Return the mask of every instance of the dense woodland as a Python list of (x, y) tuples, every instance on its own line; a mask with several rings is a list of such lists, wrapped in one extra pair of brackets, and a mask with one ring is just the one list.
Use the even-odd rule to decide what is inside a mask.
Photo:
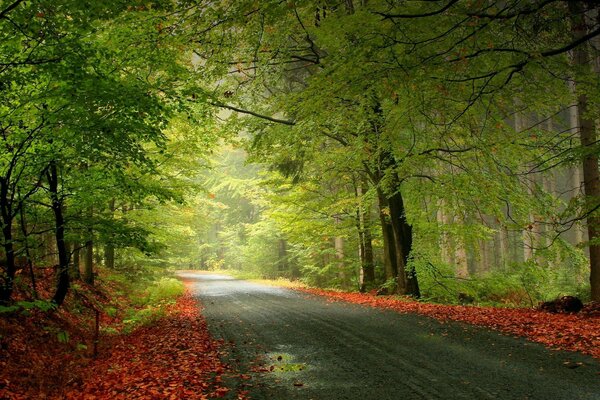
[(597, 2), (556, 0), (331, 1), (73, 0), (10, 0), (0, 5), (0, 197), (1, 241), (0, 302), (10, 309), (17, 289), (35, 299), (40, 280), (52, 280), (54, 291), (49, 301), (60, 306), (69, 290), (82, 281), (91, 286), (100, 267), (135, 277), (171, 269), (231, 269), (249, 276), (297, 278), (316, 286), (366, 291), (376, 289), (443, 302), (471, 301), (528, 306), (566, 294), (600, 302), (600, 142), (600, 15)]

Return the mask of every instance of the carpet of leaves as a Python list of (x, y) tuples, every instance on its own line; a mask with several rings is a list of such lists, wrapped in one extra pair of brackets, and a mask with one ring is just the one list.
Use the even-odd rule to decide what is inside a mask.
[[(199, 304), (187, 293), (166, 316), (150, 326), (140, 328), (128, 335), (121, 336), (114, 344), (111, 352), (100, 358), (89, 367), (81, 383), (73, 386), (64, 396), (68, 399), (203, 399), (224, 397), (230, 390), (222, 385), (222, 376), (230, 371), (220, 360), (223, 343), (214, 340), (209, 336), (205, 321), (199, 311)], [(237, 398), (244, 398), (242, 393)]]
[[(224, 382), (239, 377), (230, 367), (222, 363), (221, 357), (227, 349), (227, 345), (210, 337), (200, 305), (188, 292), (166, 310), (166, 315), (147, 326), (142, 326), (127, 334), (119, 333), (101, 336), (98, 357), (94, 359), (91, 355), (94, 320), (87, 313), (75, 312), (66, 307), (52, 313), (33, 311), (28, 316), (20, 315), (0, 318), (0, 400), (40, 399), (183, 399), (246, 398), (246, 392), (240, 389), (230, 390)], [(104, 315), (100, 325), (118, 326), (118, 322)], [(70, 335), (67, 343), (57, 339), (57, 332), (66, 332)], [(71, 297), (67, 303), (76, 303)]]
[(474, 325), (483, 326), (509, 334), (526, 338), (532, 341), (538, 342), (554, 349), (577, 351), (600, 359), (600, 307), (593, 305), (589, 306), (578, 314), (553, 314), (533, 309), (517, 308), (504, 308), (450, 305), (444, 305), (420, 302), (395, 296), (376, 296), (372, 294), (350, 293), (308, 288), (297, 288), (296, 290), (325, 297), (333, 301), (342, 301), (374, 307), (392, 310), (401, 313), (416, 313), (432, 317), (440, 321), (459, 321)]

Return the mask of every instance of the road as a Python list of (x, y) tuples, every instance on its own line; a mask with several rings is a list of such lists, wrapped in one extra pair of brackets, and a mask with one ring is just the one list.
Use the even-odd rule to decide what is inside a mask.
[(182, 278), (192, 282), (192, 289), (204, 305), (204, 313), (213, 336), (233, 344), (229, 358), (242, 372), (251, 374), (251, 366), (263, 364), (274, 372), (252, 374), (250, 392), (253, 399), (403, 399), (600, 399), (600, 363), (592, 358), (575, 353), (552, 351), (538, 344), (460, 323), (441, 323), (426, 316), (408, 315), (351, 304), (335, 302), (287, 289), (268, 286), (214, 274), (181, 273)]

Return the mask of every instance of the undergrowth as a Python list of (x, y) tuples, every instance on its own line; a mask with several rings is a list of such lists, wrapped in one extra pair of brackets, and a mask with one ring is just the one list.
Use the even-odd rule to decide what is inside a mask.
[[(174, 278), (152, 274), (136, 279), (113, 270), (99, 269), (95, 285), (91, 286), (79, 281), (73, 282), (64, 304), (58, 308), (45, 299), (51, 298), (53, 289), (52, 285), (44, 286), (38, 283), (36, 299), (24, 278), (16, 288), (13, 304), (0, 308), (0, 398), (42, 398), (55, 396), (65, 384), (79, 379), (77, 372), (91, 361), (98, 354), (109, 351), (111, 341), (121, 335), (130, 333), (139, 327), (150, 324), (164, 316), (168, 310), (185, 291), (184, 284)], [(52, 282), (52, 269), (39, 270), (39, 282)], [(96, 317), (100, 327), (96, 334)]]

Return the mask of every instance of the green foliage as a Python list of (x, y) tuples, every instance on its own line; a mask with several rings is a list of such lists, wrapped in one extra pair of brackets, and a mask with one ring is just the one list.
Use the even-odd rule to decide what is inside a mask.
[(35, 300), (31, 301), (18, 301), (13, 304), (8, 306), (4, 306), (0, 305), (0, 313), (9, 313), (22, 312), (23, 314), (27, 314), (33, 310), (38, 310), (43, 312), (47, 312), (52, 311), (56, 309), (56, 305), (50, 301), (44, 300)]
[(155, 305), (167, 302), (171, 302), (175, 299), (183, 294), (185, 290), (185, 286), (180, 280), (172, 278), (165, 278), (160, 279), (147, 288), (147, 297), (143, 303)]
[(164, 308), (160, 307), (147, 306), (141, 309), (133, 309), (128, 312), (125, 317), (123, 321), (124, 327), (123, 332), (127, 333), (132, 332), (136, 328), (140, 326), (147, 326), (151, 325), (156, 321), (162, 318), (166, 315)]
[[(98, 255), (116, 254), (114, 269), (141, 285), (147, 285), (144, 296), (135, 291), (141, 305), (161, 304), (181, 292), (177, 282), (154, 278), (173, 268), (232, 269), (255, 276), (301, 278), (311, 285), (356, 288), (361, 261), (357, 253), (366, 230), (373, 246), (377, 280), (372, 285), (391, 286), (394, 278), (384, 276), (382, 224), (392, 216), (386, 201), (399, 194), (404, 200), (404, 215), (412, 228), (410, 263), (421, 280), (424, 296), (436, 301), (455, 302), (457, 293), (468, 293), (482, 302), (521, 304), (564, 292), (583, 293), (588, 272), (582, 249), (562, 243), (557, 232), (583, 216), (591, 201), (575, 193), (575, 188), (552, 188), (583, 156), (597, 154), (597, 145), (578, 148), (568, 112), (576, 94), (564, 81), (574, 81), (576, 90), (588, 95), (590, 118), (598, 117), (598, 73), (571, 65), (568, 52), (573, 21), (563, 1), (546, 4), (542, 13), (521, 2), (510, 3), (517, 18), (473, 16), (498, 12), (493, 3), (451, 2), (446, 11), (427, 16), (435, 8), (432, 2), (351, 2), (323, 7), (323, 2), (158, 2), (133, 6), (114, 0), (96, 4), (67, 0), (16, 3), (1, 20), (0, 127), (0, 199), (3, 253), (33, 253), (33, 265), (54, 265), (43, 233), (55, 229), (56, 209), (64, 213), (65, 240), (72, 246), (92, 242)], [(0, 286), (2, 296), (10, 298), (16, 270), (2, 266)], [(48, 192), (49, 166), (58, 169), (56, 194)], [(0, 312), (26, 311), (30, 305), (1, 306)], [(494, 257), (483, 257), (494, 245)]]
[(57, 340), (61, 343), (68, 343), (69, 341), (69, 336), (68, 332), (64, 331), (61, 331), (57, 333)]
[[(134, 276), (121, 272), (111, 271), (103, 278), (112, 285), (116, 286), (127, 299), (126, 303), (131, 305), (124, 310), (122, 304), (115, 303), (105, 306), (102, 311), (112, 317), (119, 315), (123, 318), (124, 332), (130, 332), (140, 325), (148, 325), (165, 316), (166, 308), (174, 303), (185, 291), (185, 286), (181, 281), (165, 275), (164, 269), (155, 270), (148, 268), (140, 269)], [(102, 327), (103, 331), (108, 334), (117, 334), (118, 330)]]

